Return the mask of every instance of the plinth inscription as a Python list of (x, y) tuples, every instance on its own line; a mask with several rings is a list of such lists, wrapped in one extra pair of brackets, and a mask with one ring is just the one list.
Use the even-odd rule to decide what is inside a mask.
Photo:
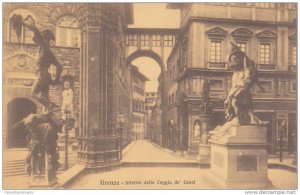
[(257, 171), (257, 156), (255, 155), (241, 155), (237, 156), (237, 171)]

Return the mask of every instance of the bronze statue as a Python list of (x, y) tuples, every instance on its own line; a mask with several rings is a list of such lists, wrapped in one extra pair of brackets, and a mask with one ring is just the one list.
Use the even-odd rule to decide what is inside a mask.
[[(32, 97), (39, 101), (44, 107), (44, 113), (40, 114), (31, 114), (26, 117), (20, 122), (15, 125), (23, 124), (28, 131), (29, 141), (28, 147), (29, 153), (26, 159), (27, 165), (27, 173), (31, 176), (33, 181), (36, 178), (44, 178), (45, 181), (52, 182), (56, 182), (56, 173), (59, 166), (58, 160), (59, 156), (57, 144), (58, 132), (61, 131), (63, 124), (60, 120), (55, 117), (54, 112), (60, 111), (57, 105), (49, 100), (49, 86), (59, 84), (62, 71), (62, 66), (56, 58), (50, 48), (50, 42), (55, 40), (53, 33), (48, 29), (41, 31), (36, 27), (35, 22), (30, 14), (23, 20), (22, 16), (14, 14), (10, 21), (18, 37), (20, 37), (22, 27), (26, 27), (30, 30), (34, 32), (33, 40), (39, 47), (38, 51), (36, 77), (32, 87), (31, 93)], [(51, 65), (56, 66), (56, 75), (53, 81), (48, 70)]]
[(48, 166), (46, 168), (48, 169), (47, 174), (48, 180), (52, 181), (56, 179), (56, 172), (59, 166), (58, 160), (59, 156), (58, 149), (56, 141), (59, 138), (57, 133), (61, 131), (63, 124), (62, 122), (58, 120), (54, 117), (53, 113), (48, 113), (46, 114), (31, 114), (26, 117), (22, 121), (29, 133), (28, 135), (30, 139), (28, 146), (29, 153), (26, 159), (27, 167), (26, 166), (27, 174), (31, 176), (34, 175), (41, 175), (45, 174), (45, 154), (47, 155), (46, 158)]
[(212, 134), (224, 134), (229, 128), (234, 126), (249, 125), (264, 125), (268, 123), (267, 121), (262, 121), (257, 117), (255, 115), (253, 109), (252, 98), (250, 88), (256, 84), (263, 92), (264, 89), (260, 84), (258, 79), (257, 70), (255, 62), (248, 57), (237, 45), (232, 43), (232, 49), (228, 60), (229, 60), (228, 64), (229, 68), (233, 70), (232, 80), (231, 84), (231, 88), (224, 103), (225, 111), (225, 117), (227, 122), (222, 126), (218, 126)]
[[(39, 101), (45, 108), (46, 110), (50, 110), (53, 108), (58, 106), (52, 102), (49, 101), (49, 85), (55, 85), (59, 84), (60, 79), (62, 71), (62, 66), (54, 55), (50, 48), (50, 42), (55, 41), (55, 37), (53, 33), (48, 29), (41, 31), (37, 28), (33, 19), (31, 15), (28, 15), (24, 20), (21, 15), (16, 15), (16, 14), (12, 16), (11, 21), (12, 25), (15, 30), (19, 38), (22, 26), (26, 27), (30, 30), (34, 32), (33, 41), (39, 46), (38, 55), (36, 63), (37, 64), (36, 77), (31, 90), (32, 97)], [(55, 80), (52, 80), (50, 73), (47, 71), (52, 63), (56, 68), (56, 75)]]

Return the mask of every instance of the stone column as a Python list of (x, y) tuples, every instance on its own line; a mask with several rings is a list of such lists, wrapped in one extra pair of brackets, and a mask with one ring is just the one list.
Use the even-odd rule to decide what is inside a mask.
[(78, 163), (84, 165), (88, 168), (100, 168), (109, 167), (113, 165), (118, 165), (120, 160), (120, 136), (116, 134), (116, 121), (114, 89), (114, 81), (115, 77), (114, 73), (115, 65), (114, 55), (116, 51), (114, 49), (116, 43), (113, 41), (115, 36), (120, 36), (117, 34), (118, 22), (118, 17), (115, 16), (120, 13), (119, 7), (109, 4), (84, 4), (81, 8), (83, 18), (81, 18), (82, 32), (80, 76), (80, 131), (78, 139)]

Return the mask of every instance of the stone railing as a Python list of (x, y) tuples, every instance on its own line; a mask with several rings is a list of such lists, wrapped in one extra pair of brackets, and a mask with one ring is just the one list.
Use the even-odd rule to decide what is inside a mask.
[(277, 70), (277, 66), (274, 64), (258, 64), (258, 70), (261, 71), (276, 71)]
[(226, 62), (207, 62), (207, 68), (212, 69), (227, 69), (227, 65)]

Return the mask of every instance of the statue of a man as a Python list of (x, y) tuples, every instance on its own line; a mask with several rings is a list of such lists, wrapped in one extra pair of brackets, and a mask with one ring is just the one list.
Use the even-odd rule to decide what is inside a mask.
[[(38, 55), (36, 63), (37, 67), (36, 72), (36, 78), (33, 84), (32, 90), (31, 91), (32, 97), (39, 101), (45, 108), (45, 109), (49, 111), (53, 108), (59, 106), (49, 101), (49, 85), (55, 85), (59, 84), (60, 77), (62, 72), (62, 66), (54, 55), (50, 48), (50, 42), (55, 41), (55, 37), (53, 33), (48, 29), (41, 31), (37, 28), (34, 20), (30, 14), (24, 20), (21, 15), (15, 15), (11, 18), (11, 22), (18, 36), (20, 35), (20, 30), (22, 26), (26, 27), (30, 30), (34, 32), (33, 40), (39, 47), (38, 51)], [(54, 80), (51, 79), (51, 76), (48, 70), (52, 63), (56, 68), (56, 76)]]
[(227, 122), (223, 126), (219, 126), (215, 129), (214, 134), (217, 134), (222, 132), (226, 132), (229, 128), (233, 126), (248, 125), (264, 125), (268, 123), (267, 121), (262, 121), (255, 116), (253, 109), (252, 98), (250, 88), (256, 84), (262, 90), (264, 90), (260, 84), (257, 75), (257, 71), (255, 63), (236, 45), (232, 43), (232, 49), (229, 58), (228, 66), (233, 70), (232, 80), (231, 83), (232, 83), (231, 88), (224, 103), (225, 111), (225, 117)]

